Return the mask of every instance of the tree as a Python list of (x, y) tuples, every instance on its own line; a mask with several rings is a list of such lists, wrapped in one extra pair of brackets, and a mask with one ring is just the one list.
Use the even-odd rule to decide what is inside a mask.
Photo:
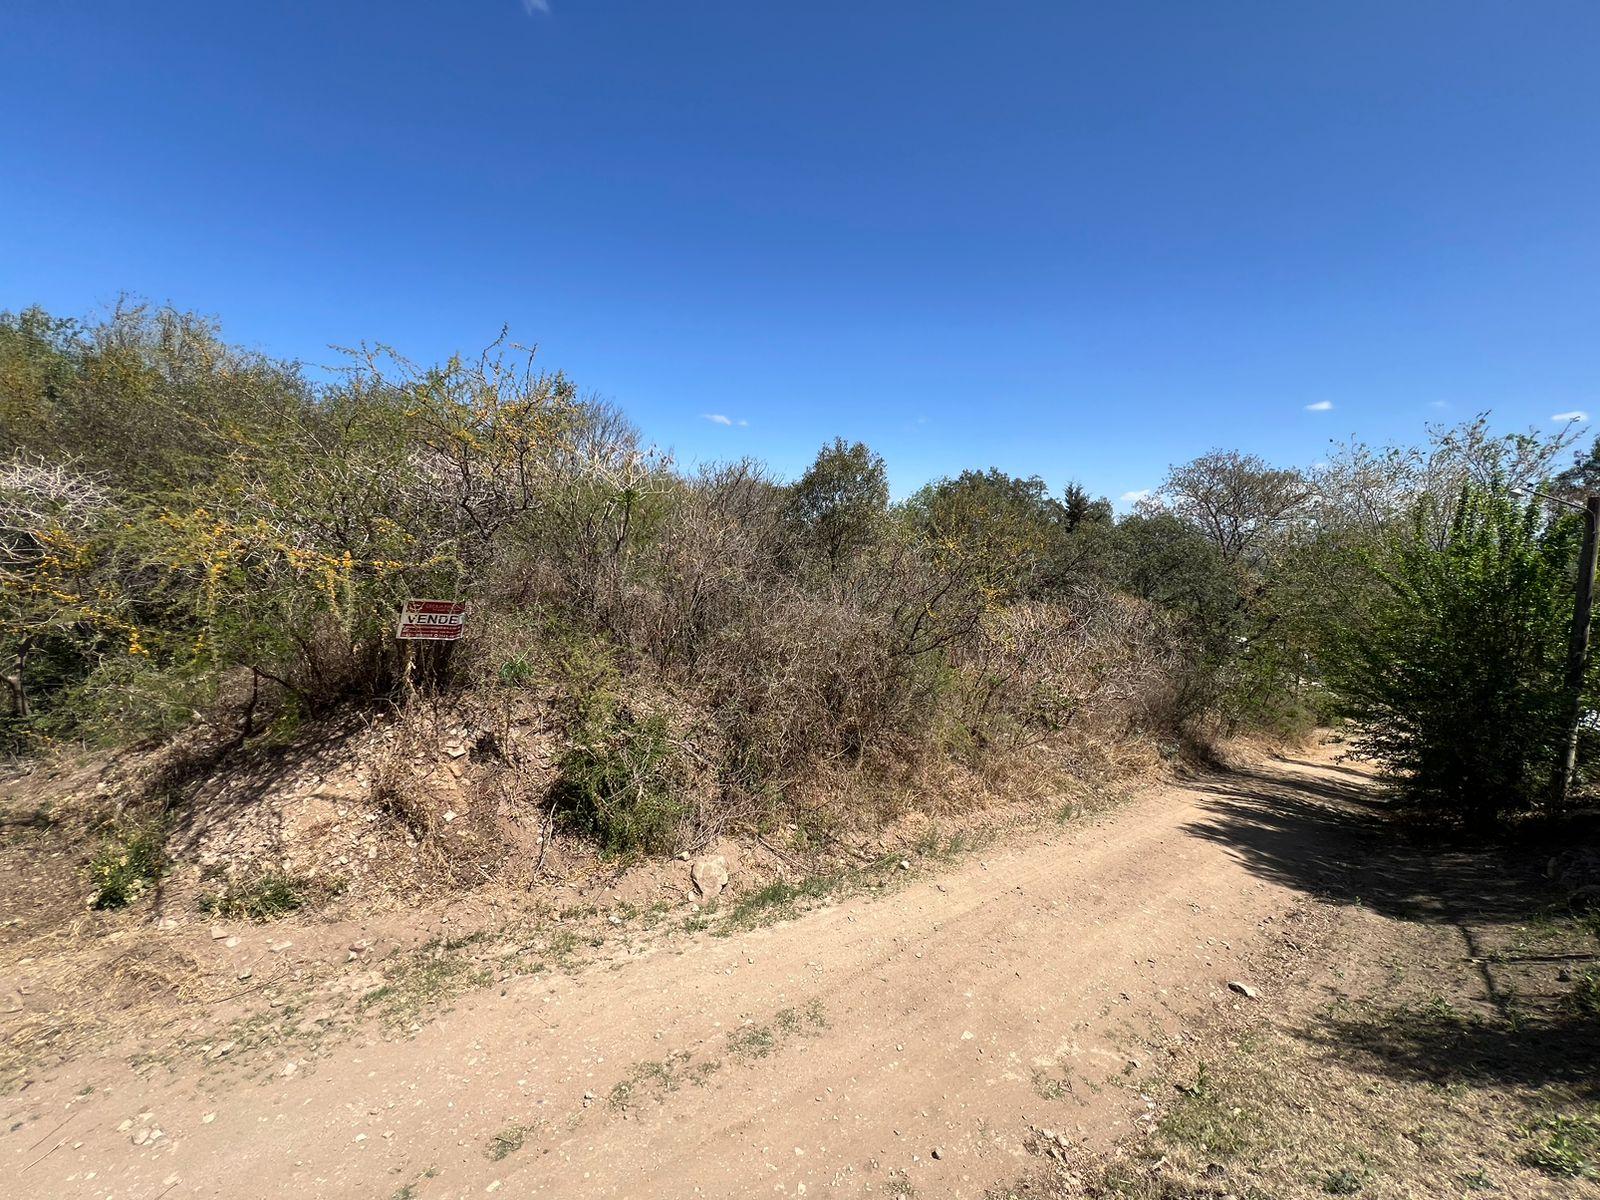
[(1061, 501), (1063, 521), (1066, 529), (1070, 532), (1088, 524), (1107, 524), (1113, 520), (1113, 511), (1110, 501), (1103, 497), (1096, 499), (1077, 481), (1068, 483), (1063, 490)]
[(1157, 496), (1156, 507), (1163, 508), (1196, 525), (1230, 563), (1258, 564), (1270, 540), (1288, 525), (1305, 517), (1314, 491), (1298, 471), (1273, 468), (1256, 456), (1218, 449), (1181, 466), (1171, 468)]
[(1580, 530), (1572, 515), (1551, 516), (1536, 498), (1521, 503), (1502, 485), (1486, 487), (1464, 485), (1443, 545), (1434, 544), (1422, 505), (1389, 567), (1379, 569), (1383, 585), (1369, 620), (1350, 634), (1331, 657), (1330, 676), (1356, 732), (1355, 745), (1400, 774), (1407, 797), (1429, 812), (1478, 824), (1531, 808), (1548, 780), (1562, 736), (1565, 652), (1572, 608), (1573, 566)]
[(1068, 527), (1067, 511), (1062, 502), (1051, 497), (1044, 481), (1038, 475), (1021, 479), (994, 468), (984, 471), (971, 470), (927, 485), (910, 499), (906, 510), (942, 567), (976, 579), (995, 605), (1047, 592), (1062, 558)]
[(1600, 437), (1597, 437), (1588, 449), (1577, 453), (1572, 464), (1553, 478), (1553, 485), (1560, 493), (1575, 499), (1600, 491)]
[(791, 488), (785, 518), (807, 548), (823, 557), (833, 571), (869, 541), (887, 509), (889, 495), (885, 461), (862, 443), (850, 444), (838, 437), (820, 450), (813, 464)]

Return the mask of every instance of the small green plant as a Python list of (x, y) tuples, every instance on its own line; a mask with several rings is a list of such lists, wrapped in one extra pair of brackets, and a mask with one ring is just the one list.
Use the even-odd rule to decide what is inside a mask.
[(727, 927), (719, 932), (730, 934), (738, 929), (752, 928), (797, 915), (804, 901), (824, 899), (846, 882), (840, 873), (823, 873), (807, 877), (795, 883), (778, 880), (740, 896), (727, 912)]
[(1181, 1097), (1160, 1120), (1160, 1133), (1175, 1142), (1220, 1155), (1236, 1155), (1248, 1147), (1256, 1135), (1259, 1119), (1239, 1105), (1232, 1103), (1229, 1090), (1216, 1080), (1205, 1062), (1198, 1065), (1195, 1083), (1176, 1085)]
[(524, 687), (535, 678), (536, 672), (531, 662), (523, 655), (517, 655), (503, 661), (500, 665), (497, 674), (499, 684), (508, 687)]
[(799, 1035), (819, 1033), (826, 1028), (828, 1023), (825, 1009), (820, 999), (813, 999), (805, 1008), (786, 1008), (775, 1013), (770, 1023), (745, 1025), (728, 1034), (727, 1044), (729, 1052), (739, 1058), (748, 1060), (767, 1057), (786, 1040)]
[(734, 1030), (728, 1037), (728, 1050), (741, 1059), (756, 1059), (763, 1058), (772, 1053), (777, 1044), (777, 1034), (770, 1025), (750, 1025)]
[(243, 884), (230, 886), (220, 893), (210, 893), (201, 898), (202, 910), (214, 916), (264, 921), (280, 917), (303, 906), (307, 901), (310, 889), (306, 880), (280, 872), (266, 872)]
[(824, 1007), (820, 999), (813, 998), (804, 1009), (788, 1008), (779, 1011), (774, 1018), (779, 1028), (789, 1034), (820, 1032), (828, 1026)]
[(1036, 1069), (1032, 1075), (1032, 1086), (1036, 1096), (1049, 1101), (1060, 1101), (1072, 1093), (1072, 1080), (1065, 1072), (1059, 1077), (1043, 1069)]
[(666, 1094), (677, 1090), (685, 1081), (703, 1087), (722, 1064), (717, 1060), (706, 1060), (691, 1066), (689, 1052), (678, 1051), (659, 1061), (642, 1061), (634, 1064), (627, 1077), (615, 1084), (608, 1095), (608, 1103), (614, 1110), (625, 1111), (648, 1096), (659, 1099)]
[(130, 904), (157, 882), (168, 865), (164, 852), (165, 832), (157, 821), (117, 827), (107, 833), (88, 867), (94, 892), (93, 907), (97, 909), (118, 909)]
[(384, 984), (361, 997), (362, 1008), (376, 1013), (392, 1025), (402, 1026), (418, 1021), (427, 1013), (465, 992), (488, 982), (493, 974), (457, 951), (482, 940), (483, 933), (455, 939), (434, 939), (409, 954), (391, 960), (384, 968)]
[(1331, 1195), (1347, 1196), (1359, 1193), (1365, 1185), (1366, 1177), (1364, 1172), (1348, 1168), (1340, 1168), (1326, 1173), (1321, 1182), (1322, 1190)]
[(1600, 1178), (1600, 1110), (1582, 1115), (1560, 1114), (1539, 1120), (1528, 1128), (1528, 1133), (1536, 1140), (1525, 1156), (1528, 1163), (1550, 1174), (1576, 1178)]

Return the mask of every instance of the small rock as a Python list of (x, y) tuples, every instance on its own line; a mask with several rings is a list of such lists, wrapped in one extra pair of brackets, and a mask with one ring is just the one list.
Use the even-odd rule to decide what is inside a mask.
[(151, 1128), (142, 1128), (134, 1133), (131, 1139), (132, 1145), (141, 1146), (151, 1139), (152, 1132)]
[(717, 855), (696, 860), (691, 867), (690, 874), (691, 882), (699, 899), (708, 900), (716, 898), (727, 885), (729, 878), (726, 856)]
[(942, 1158), (942, 1149), (939, 1147), (934, 1147), (931, 1151), (931, 1157), (937, 1160)]
[(1255, 988), (1241, 981), (1229, 981), (1227, 985), (1229, 989), (1240, 995), (1253, 1000), (1258, 999), (1259, 994)]
[(213, 927), (211, 931), (211, 937), (215, 940), (222, 940), (230, 936), (226, 930), (220, 927)]
[(903, 871), (909, 871), (911, 866), (909, 860), (901, 859), (898, 865), (899, 869)]
[(211, 1124), (216, 1118), (216, 1112), (209, 1112), (201, 1117), (202, 1124)]

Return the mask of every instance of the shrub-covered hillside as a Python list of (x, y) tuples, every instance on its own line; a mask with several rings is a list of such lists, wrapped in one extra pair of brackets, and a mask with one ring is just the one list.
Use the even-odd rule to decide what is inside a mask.
[[(502, 339), (483, 354), (422, 368), (379, 349), (355, 354), (334, 383), (225, 342), (214, 322), (173, 310), (126, 305), (100, 320), (77, 322), (32, 309), (0, 318), (0, 645), (8, 694), (0, 734), (11, 755), (75, 745), (122, 745), (205, 728), (211, 763), (334, 718), (458, 696), (491, 711), (536, 694), (563, 747), (547, 792), (551, 811), (610, 851), (671, 851), (703, 830), (787, 819), (797, 790), (821, 778), (893, 782), (937, 762), (977, 769), (1043, 744), (1256, 729), (1293, 735), (1333, 712), (1327, 670), (1359, 660), (1397, 594), (1388, 569), (1448, 542), (1463, 485), (1496, 490), (1549, 476), (1566, 439), (1490, 435), (1484, 420), (1436, 434), (1424, 449), (1341, 447), (1309, 474), (1222, 449), (1172, 469), (1158, 493), (1123, 518), (1079, 487), (974, 468), (892, 502), (882, 459), (863, 444), (826, 443), (801, 478), (785, 482), (750, 460), (686, 471), (643, 440), (623, 414)], [(407, 597), (462, 598), (470, 603), (469, 634), (456, 646), (407, 649), (393, 637), (398, 604)], [(1557, 563), (1548, 588), (1570, 586)]]

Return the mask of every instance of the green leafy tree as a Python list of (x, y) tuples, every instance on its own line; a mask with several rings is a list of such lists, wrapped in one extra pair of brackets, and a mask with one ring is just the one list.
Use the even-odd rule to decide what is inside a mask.
[(1429, 532), (1429, 515), (1419, 507), (1413, 528), (1380, 571), (1381, 587), (1369, 619), (1346, 638), (1331, 659), (1331, 678), (1357, 731), (1356, 746), (1396, 771), (1410, 800), (1434, 814), (1477, 824), (1534, 807), (1555, 763), (1566, 705), (1563, 682), (1579, 523), (1570, 515), (1552, 516), (1538, 500), (1520, 502), (1503, 486), (1464, 485), (1442, 545)]
[(821, 449), (812, 465), (791, 488), (785, 516), (805, 546), (824, 559), (834, 571), (853, 554), (872, 540), (886, 511), (889, 497), (885, 460), (862, 443), (849, 444), (841, 437)]
[(969, 470), (925, 486), (907, 502), (907, 512), (943, 569), (977, 580), (993, 606), (1045, 593), (1055, 578), (1070, 527), (1065, 504), (1051, 496), (1041, 477), (1020, 478), (993, 468), (986, 471)]

